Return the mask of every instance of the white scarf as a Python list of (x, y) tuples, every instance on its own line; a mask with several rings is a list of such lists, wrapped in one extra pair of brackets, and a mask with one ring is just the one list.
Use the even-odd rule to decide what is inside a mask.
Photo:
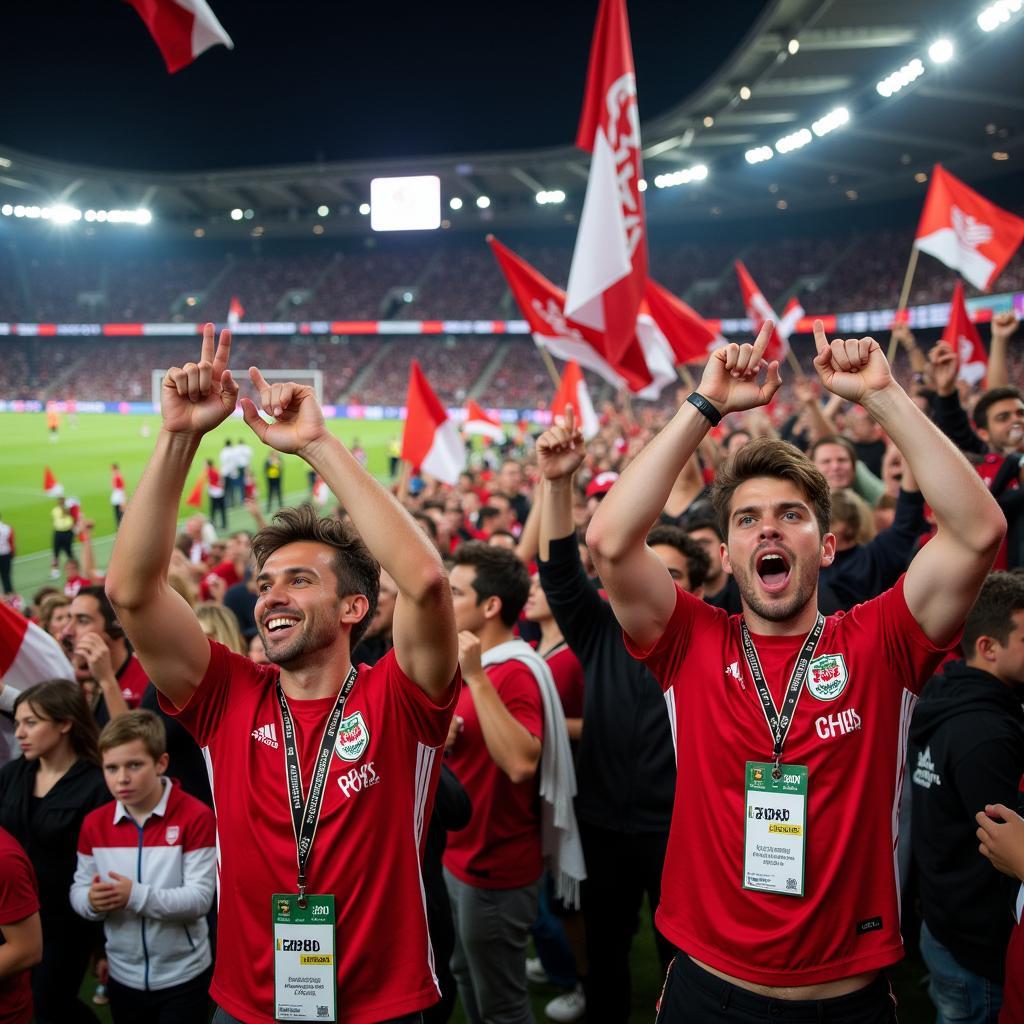
[(523, 662), (535, 677), (542, 700), (544, 719), (544, 733), (542, 744), (540, 783), (542, 830), (542, 849), (555, 884), (555, 894), (567, 905), (578, 909), (580, 884), (587, 876), (573, 802), (577, 790), (575, 772), (564, 713), (550, 669), (544, 659), (525, 642), (517, 639), (493, 647), (483, 654), (482, 663), (485, 668), (512, 660)]

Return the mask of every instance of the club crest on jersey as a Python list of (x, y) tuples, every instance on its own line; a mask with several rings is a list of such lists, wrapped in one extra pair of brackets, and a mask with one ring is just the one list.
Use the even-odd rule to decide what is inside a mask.
[(826, 654), (810, 661), (806, 685), (812, 696), (821, 701), (833, 701), (843, 692), (848, 682), (848, 672), (843, 656)]
[(180, 835), (180, 827), (176, 825), (172, 825), (167, 827), (165, 831), (165, 840), (168, 845), (173, 846), (177, 841)]
[(369, 734), (362, 712), (358, 711), (346, 717), (341, 721), (335, 746), (335, 752), (340, 759), (349, 762), (357, 761), (364, 754), (369, 742)]

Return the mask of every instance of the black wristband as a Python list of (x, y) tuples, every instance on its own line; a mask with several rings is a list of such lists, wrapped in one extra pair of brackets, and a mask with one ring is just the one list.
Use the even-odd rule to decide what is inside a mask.
[(688, 396), (686, 401), (695, 407), (710, 423), (713, 427), (718, 425), (721, 421), (722, 415), (714, 405), (707, 399), (695, 391)]

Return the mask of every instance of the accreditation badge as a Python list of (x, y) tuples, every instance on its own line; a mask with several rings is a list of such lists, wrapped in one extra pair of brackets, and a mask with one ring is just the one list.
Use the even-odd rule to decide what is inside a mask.
[(333, 895), (307, 895), (304, 899), (305, 906), (299, 906), (299, 896), (291, 894), (275, 894), (272, 898), (275, 986), (274, 1019), (281, 1021), (337, 1021), (337, 965), (335, 951), (335, 911)]
[(808, 770), (805, 766), (781, 764), (778, 778), (774, 778), (776, 766), (771, 763), (747, 762), (745, 784), (745, 818), (743, 885), (745, 889), (803, 897), (806, 853)]

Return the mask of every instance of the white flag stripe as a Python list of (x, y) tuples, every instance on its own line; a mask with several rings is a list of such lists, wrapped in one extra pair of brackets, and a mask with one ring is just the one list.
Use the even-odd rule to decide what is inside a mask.
[(952, 227), (941, 229), (916, 240), (916, 246), (922, 251), (938, 259), (951, 269), (958, 271), (965, 279), (980, 290), (985, 290), (989, 279), (996, 265), (976, 248), (965, 247)]
[(220, 44), (232, 50), (234, 44), (222, 26), (206, 0), (174, 0), (179, 6), (193, 15), (193, 23), (191, 41), (192, 54), (195, 58), (212, 46)]
[(458, 482), (459, 475), (466, 466), (466, 452), (454, 420), (447, 419), (435, 429), (431, 446), (422, 462), (421, 469), (425, 472), (447, 484), (454, 485)]

